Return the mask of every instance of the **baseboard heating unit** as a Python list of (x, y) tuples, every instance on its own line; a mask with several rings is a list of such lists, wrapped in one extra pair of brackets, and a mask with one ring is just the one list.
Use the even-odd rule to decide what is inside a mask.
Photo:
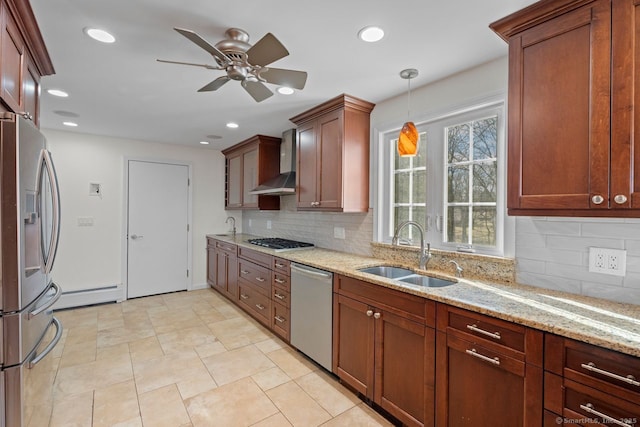
[(90, 305), (114, 302), (120, 302), (124, 300), (124, 291), (122, 285), (113, 285), (111, 286), (82, 290), (63, 292), (60, 298), (53, 307), (54, 310), (85, 306)]

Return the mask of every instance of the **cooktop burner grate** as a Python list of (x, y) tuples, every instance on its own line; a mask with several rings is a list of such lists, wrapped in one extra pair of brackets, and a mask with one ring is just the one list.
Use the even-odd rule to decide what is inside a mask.
[(248, 240), (249, 243), (267, 248), (274, 249), (276, 252), (283, 251), (301, 249), (309, 249), (315, 247), (313, 244), (309, 243), (279, 238), (260, 238), (256, 239), (252, 239)]

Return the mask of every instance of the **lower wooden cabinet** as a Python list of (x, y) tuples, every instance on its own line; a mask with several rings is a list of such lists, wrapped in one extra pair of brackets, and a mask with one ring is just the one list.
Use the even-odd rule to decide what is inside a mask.
[[(402, 304), (393, 305), (394, 299), (398, 302), (396, 291), (379, 287), (341, 276), (336, 276), (336, 282), (347, 281), (349, 291), (343, 289), (345, 294), (355, 291), (356, 298), (338, 293), (334, 293), (334, 352), (333, 369), (343, 382), (408, 426), (433, 426), (434, 372), (434, 352), (435, 330), (425, 324), (426, 300), (410, 302), (422, 304), (422, 321), (417, 320), (415, 315), (403, 312)], [(375, 289), (373, 293), (367, 292), (372, 285)]]
[(237, 246), (229, 243), (212, 239), (207, 239), (207, 281), (210, 286), (218, 291), (232, 300), (236, 300), (238, 295), (237, 264)]

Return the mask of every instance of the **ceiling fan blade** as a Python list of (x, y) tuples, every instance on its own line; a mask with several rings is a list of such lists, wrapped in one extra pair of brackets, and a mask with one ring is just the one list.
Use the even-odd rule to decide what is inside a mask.
[(273, 34), (267, 33), (264, 37), (257, 42), (246, 52), (248, 57), (248, 62), (252, 65), (265, 66), (282, 58), (289, 55), (288, 51), (278, 40)]
[(196, 33), (188, 29), (174, 28), (174, 30), (181, 34), (188, 39), (224, 63), (232, 62), (223, 52), (222, 52), (208, 42)]
[(215, 67), (207, 64), (201, 64), (185, 62), (157, 59), (158, 62), (174, 64), (185, 65), (202, 67), (208, 69), (219, 70), (220, 68), (219, 67)]
[(209, 83), (197, 91), (200, 92), (214, 91), (218, 89), (223, 85), (230, 80), (230, 78), (226, 76), (222, 76), (218, 78)]
[(251, 81), (243, 80), (242, 85), (249, 94), (253, 97), (256, 102), (260, 102), (272, 96), (273, 92), (262, 83), (258, 81)]
[(300, 71), (267, 67), (268, 68), (260, 73), (260, 77), (264, 78), (269, 83), (302, 90), (306, 84), (307, 74), (308, 73)]

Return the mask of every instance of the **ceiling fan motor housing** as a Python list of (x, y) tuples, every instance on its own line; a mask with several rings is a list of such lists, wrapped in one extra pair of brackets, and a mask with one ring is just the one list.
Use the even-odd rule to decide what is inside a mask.
[(241, 65), (231, 65), (226, 68), (226, 71), (229, 78), (240, 81), (244, 80), (247, 76), (247, 68)]

